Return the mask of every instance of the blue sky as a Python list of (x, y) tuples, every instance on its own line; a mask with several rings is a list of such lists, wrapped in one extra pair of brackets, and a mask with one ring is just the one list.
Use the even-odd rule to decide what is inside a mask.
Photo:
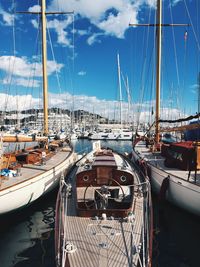
[[(154, 39), (155, 31), (154, 27), (129, 27), (129, 23), (143, 23), (154, 22), (155, 16), (155, 0), (98, 0), (94, 1), (88, 0), (54, 0), (47, 2), (47, 11), (74, 11), (74, 15), (49, 15), (47, 19), (48, 23), (48, 60), (49, 106), (60, 106), (66, 108), (78, 108), (96, 112), (111, 117), (117, 106), (116, 102), (119, 98), (117, 67), (117, 53), (119, 53), (122, 76), (123, 104), (127, 113), (127, 95), (123, 80), (128, 77), (134, 111), (143, 102), (143, 116), (152, 108), (155, 97), (154, 90), (155, 80), (153, 76), (155, 65)], [(41, 76), (40, 45), (37, 41), (38, 29), (38, 16), (27, 14), (14, 14), (14, 10), (19, 11), (39, 11), (39, 0), (0, 0), (0, 32), (1, 36), (0, 49), (0, 71), (1, 89), (0, 93), (2, 99), (9, 95), (2, 103), (0, 109), (7, 110), (17, 107), (21, 109), (42, 106), (41, 94)], [(177, 114), (177, 109), (188, 114), (197, 112), (197, 75), (199, 71), (200, 37), (199, 39), (200, 20), (197, 16), (200, 6), (199, 0), (164, 0), (163, 5), (163, 15), (164, 23), (189, 23), (190, 27), (184, 26), (171, 28), (167, 27), (163, 29), (162, 99), (162, 106), (165, 113)], [(187, 41), (184, 40), (184, 35), (187, 30)]]

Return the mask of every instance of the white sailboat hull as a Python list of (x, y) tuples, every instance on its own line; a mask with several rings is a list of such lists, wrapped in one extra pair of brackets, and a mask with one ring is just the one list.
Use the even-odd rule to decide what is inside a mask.
[(89, 139), (94, 140), (117, 140), (115, 141), (120, 140), (132, 140), (132, 136), (133, 136), (132, 132), (119, 132), (113, 133), (115, 132), (111, 133), (113, 132), (109, 133), (95, 133), (90, 136), (89, 135)]
[[(4, 214), (10, 212), (12, 212), (23, 207), (27, 206), (42, 196), (55, 188), (58, 184), (61, 176), (66, 174), (69, 169), (74, 163), (76, 158), (74, 152), (67, 157), (67, 158), (57, 165), (52, 167), (47, 171), (40, 172), (39, 174), (29, 178), (28, 179), (11, 185), (11, 186), (4, 189), (1, 189), (0, 194), (0, 214)], [(20, 180), (22, 177), (17, 178)], [(23, 173), (23, 168), (22, 171)]]
[[(169, 184), (166, 194), (166, 197), (168, 201), (172, 203), (181, 208), (199, 216), (200, 216), (200, 187), (184, 180), (173, 175), (170, 175)], [(160, 193), (161, 187), (164, 179), (168, 173), (153, 166), (151, 166), (151, 182), (153, 191), (158, 194)]]
[[(141, 166), (141, 160), (145, 161), (145, 163), (148, 169), (148, 173), (151, 183), (152, 190), (158, 195), (166, 198), (170, 202), (178, 207), (198, 216), (200, 216), (200, 180), (198, 181), (200, 178), (200, 173), (197, 173), (197, 183), (194, 183), (193, 178), (194, 180), (194, 173), (191, 174), (190, 181), (187, 181), (188, 171), (184, 171), (173, 169), (165, 168), (162, 159), (156, 159), (156, 157), (152, 158), (146, 153), (139, 153), (145, 151), (145, 145), (137, 147), (137, 144), (136, 147), (132, 154), (132, 158), (135, 162)], [(169, 178), (168, 183), (163, 193), (162, 189), (163, 182), (167, 177)], [(163, 196), (160, 194), (164, 194)]]

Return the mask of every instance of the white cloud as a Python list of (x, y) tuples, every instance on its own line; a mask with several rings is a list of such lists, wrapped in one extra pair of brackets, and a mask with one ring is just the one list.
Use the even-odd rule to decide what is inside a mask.
[[(100, 115), (106, 117), (110, 119), (119, 119), (119, 103), (115, 100), (105, 100), (99, 99), (95, 96), (77, 95), (72, 95), (68, 93), (59, 94), (53, 93), (49, 93), (49, 108), (53, 107), (57, 107), (72, 110), (73, 107), (75, 111), (76, 110), (83, 110)], [(5, 110), (5, 102), (9, 103), (9, 106), (6, 107), (6, 110), (17, 110), (17, 103), (20, 103), (20, 110), (24, 109), (37, 108), (41, 107), (41, 100), (33, 97), (29, 95), (14, 96), (12, 95), (0, 94), (0, 100), (1, 98), (0, 106), (0, 110)], [(128, 103), (123, 101), (123, 111), (122, 113), (123, 117), (123, 121), (133, 121), (136, 123), (139, 115), (140, 115), (140, 123), (148, 123), (150, 118), (152, 117), (149, 110), (147, 111), (145, 104), (139, 114), (137, 108), (141, 104), (135, 103), (131, 111), (128, 112)], [(175, 119), (184, 116), (180, 111), (181, 110), (175, 109), (163, 108), (161, 111), (161, 119)]]
[[(55, 31), (57, 35), (57, 43), (58, 43), (64, 46), (69, 46), (69, 47), (73, 46), (71, 44), (72, 40), (68, 37), (67, 27), (72, 23), (72, 18), (70, 15), (68, 18), (64, 20), (60, 20), (56, 19), (50, 20), (47, 21), (47, 28)], [(33, 28), (38, 28), (38, 21), (34, 19), (30, 21), (33, 23), (31, 24), (35, 27)]]
[(56, 19), (49, 21), (48, 21), (47, 25), (49, 29), (54, 29), (56, 32), (58, 36), (58, 38), (57, 42), (60, 44), (67, 46), (71, 46), (71, 41), (68, 37), (68, 32), (66, 30), (68, 26), (72, 23), (72, 18), (70, 15), (66, 20), (60, 21)]
[(57, 1), (62, 11), (74, 11), (75, 15), (79, 15), (83, 18), (89, 19), (91, 23), (97, 27), (98, 29), (103, 31), (106, 35), (110, 35), (114, 36), (118, 38), (123, 38), (125, 32), (129, 27), (129, 22), (137, 23), (137, 17), (141, 6), (145, 4), (149, 5), (151, 7), (155, 7), (155, 0), (134, 0), (136, 1), (130, 0), (97, 0), (93, 1), (89, 0), (76, 0), (78, 1), (71, 0), (65, 1), (67, 0), (60, 0), (56, 1), (52, 1), (52, 2), (49, 8), (51, 10), (57, 10), (58, 8)]
[[(88, 18), (92, 24), (93, 24), (98, 28), (103, 31), (107, 34), (113, 35), (119, 38), (123, 37), (126, 30), (131, 19), (131, 23), (137, 23), (137, 16), (141, 6), (145, 4), (151, 7), (155, 7), (156, 0), (97, 0), (93, 1), (89, 0), (58, 0), (52, 2), (48, 8), (48, 12), (50, 10), (74, 11), (75, 15), (79, 15), (84, 18)], [(62, 22), (59, 22), (56, 20), (49, 21), (49, 27), (54, 28), (58, 35), (58, 42), (64, 45), (69, 45), (69, 40), (65, 37), (67, 37), (66, 27), (72, 22), (72, 16), (68, 16), (67, 19)], [(3, 17), (4, 22), (8, 25), (12, 25), (12, 15), (4, 10), (0, 7), (0, 13)], [(33, 12), (40, 12), (41, 9), (39, 5), (34, 5), (27, 10)], [(178, 3), (181, 0), (174, 0), (174, 4)], [(36, 28), (36, 24), (34, 20), (32, 22)], [(116, 10), (113, 14), (112, 10)], [(110, 12), (110, 14), (106, 14), (106, 12)], [(81, 34), (81, 30), (79, 33)]]
[(35, 5), (31, 7), (27, 10), (30, 12), (41, 12), (41, 8), (40, 5)]
[(33, 19), (32, 18), (31, 22), (34, 28), (38, 29), (39, 25), (37, 20)]
[(198, 84), (194, 84), (190, 86), (190, 90), (191, 88), (190, 92), (194, 94), (197, 94), (198, 93), (199, 85)]
[(109, 16), (102, 21), (98, 24), (100, 29), (106, 32), (107, 34), (112, 35), (113, 35), (119, 38), (123, 38), (126, 30), (129, 26), (130, 21), (133, 23), (137, 23), (137, 14), (136, 10), (132, 5), (128, 4), (127, 4), (123, 6), (120, 11), (118, 11), (117, 15), (110, 13)]
[[(42, 67), (41, 63), (36, 62), (32, 63), (30, 63), (26, 57), (22, 57), (10, 56), (1, 56), (0, 59), (0, 70), (4, 70), (7, 74), (10, 73), (17, 76), (24, 77), (34, 77), (32, 76), (41, 77), (42, 75)], [(50, 75), (55, 72), (60, 72), (60, 71), (63, 66), (63, 64), (56, 63), (55, 61), (47, 61), (47, 71), (49, 75)]]
[(79, 71), (78, 74), (80, 76), (85, 76), (86, 75), (86, 71)]
[[(56, 1), (52, 1), (50, 5), (47, 9), (49, 11), (54, 11), (58, 10), (65, 11), (74, 11), (75, 15), (80, 17), (89, 19), (90, 23), (96, 27), (106, 35), (110, 35), (119, 38), (123, 38), (126, 30), (129, 28), (129, 22), (134, 23), (138, 23), (138, 13), (140, 10), (141, 6), (145, 4), (151, 7), (155, 7), (156, 0), (97, 0), (93, 1), (89, 0), (58, 0)], [(61, 21), (54, 19), (52, 20), (48, 19), (48, 27), (54, 30), (57, 34), (58, 38), (57, 42), (64, 46), (71, 46), (72, 41), (69, 37), (69, 31), (74, 31), (68, 27), (72, 24), (73, 17), (69, 15), (66, 17), (68, 18)], [(12, 21), (12, 16), (0, 8), (0, 14), (2, 14), (4, 22), (8, 25), (11, 25)], [(35, 5), (29, 8), (29, 12), (39, 12), (41, 8), (39, 5)], [(76, 31), (79, 35), (84, 35), (89, 33), (91, 34), (90, 30), (88, 31), (81, 29)], [(92, 35), (91, 39), (88, 39), (88, 44), (92, 45), (93, 40), (97, 41)], [(38, 27), (38, 23), (36, 20), (32, 20), (33, 27)], [(180, 0), (174, 0), (174, 3), (178, 3)]]
[(97, 33), (92, 35), (87, 39), (87, 43), (90, 45), (94, 44), (95, 43), (102, 43), (100, 42), (102, 41), (97, 38), (103, 34)]
[[(146, 0), (146, 4), (150, 6), (151, 7), (156, 7), (157, 1), (158, 0)], [(175, 0), (175, 1), (176, 1), (177, 0)]]
[(80, 0), (76, 1), (72, 0), (64, 1), (66, 0), (59, 0), (59, 1), (55, 2), (55, 1), (52, 2), (50, 7), (49, 8), (49, 9), (54, 10), (58, 9), (58, 7), (57, 2), (58, 2), (59, 2), (59, 8), (60, 6), (63, 11), (73, 11), (76, 13), (74, 14), (79, 14), (83, 17), (86, 17), (90, 19), (96, 20), (100, 18), (104, 13), (107, 10), (113, 7), (117, 7), (117, 9), (121, 7), (124, 1), (125, 0), (98, 0), (94, 1), (88, 0)]
[(26, 87), (39, 87), (40, 85), (40, 81), (33, 79), (17, 78), (9, 77), (7, 77), (3, 79), (2, 84), (10, 84), (10, 80), (12, 79), (12, 84), (21, 86)]
[(183, 0), (173, 0), (172, 6), (173, 5), (175, 5), (182, 1)]
[(56, 62), (52, 60), (50, 61), (49, 59), (47, 62), (47, 71), (49, 75), (50, 75), (55, 72), (59, 73), (61, 69), (62, 69), (64, 65)]
[(0, 16), (1, 14), (0, 18), (2, 15), (2, 17), (4, 24), (4, 25), (8, 26), (12, 26), (13, 25), (13, 21), (14, 17), (13, 15), (3, 10), (1, 6), (0, 7)]
[[(78, 29), (77, 31), (75, 28), (74, 33), (80, 34), (79, 35), (81, 36), (90, 34), (90, 31), (86, 30), (82, 30)], [(73, 29), (72, 32), (73, 34)]]
[[(32, 108), (38, 108), (40, 107), (40, 103), (41, 101), (37, 98), (33, 98), (33, 96), (29, 95), (20, 95), (22, 96), (16, 95), (9, 95), (1, 93), (0, 94), (0, 100), (1, 98), (0, 105), (0, 110), (8, 110), (6, 111), (15, 110), (24, 110)], [(9, 105), (5, 106), (5, 103), (9, 103)]]

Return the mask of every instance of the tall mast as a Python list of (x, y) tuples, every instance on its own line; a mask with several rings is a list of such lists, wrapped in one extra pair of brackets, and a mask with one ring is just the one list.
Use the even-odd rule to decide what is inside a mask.
[(48, 130), (49, 132), (48, 125), (48, 88), (47, 69), (47, 55), (46, 36), (46, 15), (63, 14), (74, 14), (74, 12), (46, 12), (46, 0), (41, 0), (41, 12), (25, 12), (27, 11), (19, 12), (16, 13), (33, 14), (41, 14), (42, 26), (42, 59), (43, 79), (43, 99), (44, 119), (44, 135), (48, 135)]
[(122, 96), (121, 81), (121, 72), (120, 67), (119, 52), (117, 55), (118, 70), (118, 74), (119, 88), (119, 94), (120, 108), (120, 123), (122, 126)]
[(157, 0), (157, 20), (156, 24), (151, 24), (153, 23), (147, 24), (138, 24), (130, 23), (129, 26), (156, 26), (157, 30), (156, 32), (157, 36), (156, 40), (157, 40), (156, 44), (157, 48), (156, 59), (156, 105), (155, 122), (156, 126), (155, 133), (156, 135), (155, 140), (157, 144), (159, 141), (159, 137), (160, 127), (159, 123), (160, 115), (160, 97), (161, 77), (161, 67), (162, 63), (161, 59), (162, 53), (162, 27), (164, 26), (168, 27), (175, 26), (189, 26), (189, 24), (179, 24), (181, 23), (175, 24), (170, 24), (162, 23), (162, 1), (164, 0)]
[(156, 62), (157, 60), (156, 69), (156, 92), (156, 113), (155, 117), (156, 129), (155, 134), (156, 132), (156, 143), (160, 142), (159, 141), (159, 135), (160, 127), (159, 123), (160, 113), (160, 95), (161, 77), (161, 67), (162, 61), (161, 63), (162, 44), (162, 0), (158, 0), (157, 3), (157, 44), (157, 57)]
[(130, 114), (131, 100), (130, 91), (129, 84), (128, 75), (126, 78), (126, 85), (128, 100), (128, 125), (130, 122)]
[(46, 4), (45, 0), (41, 0), (41, 5), (42, 31), (42, 52), (43, 78), (43, 100), (44, 118), (44, 135), (48, 135), (48, 95), (48, 88), (47, 69), (47, 56), (46, 37)]

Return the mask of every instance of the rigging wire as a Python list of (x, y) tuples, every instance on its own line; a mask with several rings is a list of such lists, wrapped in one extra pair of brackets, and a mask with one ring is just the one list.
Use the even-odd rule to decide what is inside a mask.
[[(135, 34), (136, 37), (134, 38), (136, 39), (135, 42), (133, 40), (133, 34), (130, 35), (131, 40), (130, 43), (130, 51), (129, 49), (130, 57), (130, 69), (134, 71), (132, 71), (133, 75), (130, 76), (131, 80), (130, 79), (130, 84), (132, 99), (131, 112), (131, 116), (133, 128), (134, 128), (135, 124), (134, 126), (135, 119), (134, 110), (134, 102), (133, 98), (135, 94), (134, 95), (133, 90), (136, 88), (135, 83), (136, 76), (135, 78), (136, 71), (134, 70), (134, 66), (136, 66), (136, 62), (135, 65), (133, 59), (134, 59), (137, 57), (133, 55), (136, 54), (136, 50), (137, 36), (137, 31)], [(134, 48), (133, 45), (133, 43), (134, 44)]]
[[(141, 79), (140, 77), (141, 83), (141, 87), (140, 102), (139, 100), (140, 105), (138, 106), (137, 115), (137, 126), (136, 131), (138, 130), (140, 119), (141, 114), (142, 110), (142, 104), (144, 101), (145, 83), (145, 77), (147, 66), (147, 54), (149, 39), (149, 35), (150, 27), (147, 27), (147, 32), (145, 35), (145, 29), (144, 32), (143, 41), (144, 55), (143, 68), (142, 66)], [(152, 10), (151, 8), (149, 14), (148, 18), (148, 22), (150, 22), (151, 16), (151, 10)], [(147, 36), (146, 40), (145, 37), (145, 36)], [(146, 43), (146, 48), (145, 46)]]
[[(30, 89), (30, 94), (32, 97), (33, 93), (33, 89), (35, 86), (35, 82), (34, 77), (36, 77), (37, 63), (35, 60), (33, 68), (30, 69), (30, 71), (27, 84), (26, 95), (24, 102), (24, 108), (22, 109), (25, 109), (29, 107), (31, 110), (32, 104), (33, 97), (28, 98), (29, 94), (29, 87)], [(41, 23), (40, 22), (39, 13), (37, 17), (37, 22), (38, 28), (36, 36), (35, 41), (33, 52), (33, 54), (39, 55), (39, 42), (40, 26)], [(36, 58), (38, 58), (37, 55)]]
[[(188, 6), (185, 0), (184, 0), (184, 4), (185, 6), (186, 12), (190, 21), (190, 23), (196, 44), (197, 52), (197, 74), (199, 71), (199, 65), (200, 55), (200, 51), (199, 34), (199, 20), (198, 18), (199, 14), (198, 10), (199, 12), (199, 6), (198, 1), (200, 0), (197, 0), (197, 9), (196, 7), (197, 15), (197, 31), (195, 31), (194, 22), (193, 24), (192, 20), (189, 10)], [(199, 108), (199, 102), (197, 106), (198, 110)], [(198, 93), (199, 95), (199, 92)]]
[[(179, 71), (177, 57), (177, 53), (175, 39), (174, 27), (171, 27), (172, 31), (173, 41), (174, 51), (175, 57), (176, 73), (177, 75), (178, 89), (180, 88), (180, 80)], [(170, 9), (170, 14), (172, 25), (173, 23), (173, 17), (172, 10), (171, 6), (172, 6), (171, 0), (170, 1), (169, 5)]]
[[(15, 63), (15, 58), (16, 60), (15, 55), (16, 51), (14, 50), (16, 49), (15, 46), (15, 23), (14, 16), (12, 16), (12, 31), (13, 47), (13, 56), (10, 56), (9, 59), (9, 68), (7, 69), (11, 70), (10, 73), (10, 74), (7, 78), (6, 84), (8, 84), (8, 89), (5, 96), (4, 113), (5, 114), (7, 110), (9, 99), (9, 94), (11, 90), (11, 86), (13, 78), (14, 69)], [(15, 8), (14, 1), (15, 0), (13, 0), (12, 4), (13, 6), (13, 8)]]
[[(54, 62), (56, 62), (55, 57), (54, 49), (53, 48), (51, 36), (49, 31), (48, 24), (47, 26), (47, 30), (50, 44), (50, 48), (51, 48), (52, 55)], [(58, 86), (59, 92), (60, 95), (61, 93), (61, 88), (60, 81), (58, 73), (58, 69), (56, 68), (55, 70), (56, 74), (56, 78)]]
[(187, 5), (186, 0), (184, 0), (185, 7), (187, 12), (188, 18), (189, 18), (192, 29), (195, 39), (197, 47), (200, 53), (200, 44), (198, 38), (198, 36), (195, 31), (194, 25), (192, 21), (190, 13)]
[[(172, 36), (174, 51), (174, 55), (175, 65), (177, 81), (177, 89), (176, 94), (177, 92), (177, 97), (175, 98), (177, 102), (178, 111), (179, 110), (180, 110), (182, 99), (182, 95), (180, 91), (180, 79), (178, 63), (177, 54), (176, 42), (175, 38), (174, 27), (171, 27), (172, 31)], [(170, 1), (169, 4), (170, 16), (172, 24), (173, 24), (173, 17), (172, 8), (172, 4), (171, 0), (168, 1)]]
[[(155, 83), (156, 78), (154, 74), (156, 73), (156, 59), (155, 55), (156, 51), (156, 38), (153, 38), (153, 41), (152, 54), (151, 54), (153, 58), (152, 61), (153, 59), (152, 66), (152, 79), (150, 89), (151, 87), (150, 92), (150, 99), (153, 100), (153, 96), (155, 91), (154, 89), (156, 85), (156, 81)], [(152, 123), (154, 114), (153, 103), (154, 102), (150, 103), (149, 108), (150, 126)], [(154, 29), (153, 36), (157, 36), (156, 35), (157, 28), (155, 26)], [(156, 14), (154, 17), (154, 24), (156, 24)]]
[[(181, 86), (180, 85), (180, 78), (178, 62), (177, 49), (176, 44), (174, 27), (172, 26), (171, 28), (172, 32), (172, 41), (174, 53), (175, 69), (176, 70), (177, 86), (176, 92), (177, 96), (175, 96), (176, 102), (176, 103), (178, 110), (180, 110), (181, 104), (183, 101), (183, 96), (180, 91)], [(173, 25), (174, 23), (174, 21), (172, 9), (173, 4), (172, 4), (171, 0), (169, 0), (169, 6), (170, 14), (171, 24)], [(169, 75), (165, 75), (168, 77), (169, 77)]]
[(184, 67), (183, 72), (183, 89), (182, 96), (182, 100), (183, 102), (184, 94), (186, 91), (186, 82), (187, 74), (186, 76), (187, 72), (187, 64), (188, 66), (187, 61), (188, 47), (187, 43), (188, 35), (188, 31), (189, 30), (185, 29), (184, 38), (184, 65), (183, 69)]

